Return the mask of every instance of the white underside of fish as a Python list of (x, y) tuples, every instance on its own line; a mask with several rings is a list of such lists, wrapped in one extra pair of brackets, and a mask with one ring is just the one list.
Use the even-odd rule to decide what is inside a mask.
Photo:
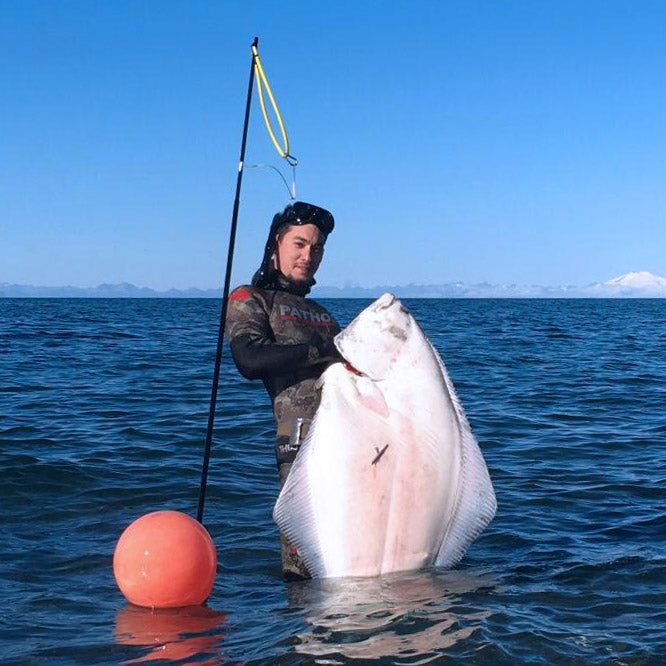
[(496, 513), (496, 501), (488, 470), (442, 361), (412, 317), (394, 297), (386, 294), (367, 309), (373, 318), (352, 324), (335, 340), (343, 355), (359, 370), (366, 363), (369, 376), (358, 376), (340, 363), (330, 366), (321, 377), (322, 391), (319, 409), (275, 506), (274, 517), (280, 528), (299, 550), (312, 577), (371, 576), (435, 565), (447, 567), (455, 564)]

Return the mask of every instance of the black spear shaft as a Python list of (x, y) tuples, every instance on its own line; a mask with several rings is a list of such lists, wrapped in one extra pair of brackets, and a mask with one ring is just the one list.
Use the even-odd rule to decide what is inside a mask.
[[(211, 394), (205, 448), (203, 459), (201, 481), (197, 514), (197, 520), (202, 524), (205, 501), (209, 463), (212, 444), (215, 411), (217, 398), (227, 307), (231, 276), (238, 216), (243, 171), (254, 77), (254, 50), (253, 50), (248, 88), (240, 156), (228, 251), (225, 279), (218, 335), (217, 348)], [(258, 44), (258, 39), (256, 36), (251, 46), (256, 48)]]

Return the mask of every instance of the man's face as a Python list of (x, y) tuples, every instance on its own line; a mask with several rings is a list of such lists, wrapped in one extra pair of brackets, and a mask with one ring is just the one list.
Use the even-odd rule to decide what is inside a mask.
[(277, 243), (278, 268), (284, 276), (298, 282), (303, 281), (309, 281), (314, 275), (318, 268), (323, 256), (325, 239), (316, 225), (312, 224), (292, 225)]

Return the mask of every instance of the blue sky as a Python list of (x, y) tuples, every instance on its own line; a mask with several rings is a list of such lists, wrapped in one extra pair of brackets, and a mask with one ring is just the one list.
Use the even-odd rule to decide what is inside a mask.
[[(174, 1), (6, 0), (0, 4), (0, 128), (0, 282), (84, 286), (124, 281), (155, 288), (214, 287), (222, 283), (253, 37), (260, 37), (260, 53), (287, 122), (293, 154), (299, 158), (298, 198), (329, 207), (338, 222), (317, 280), (328, 285), (466, 282), (584, 284), (638, 269), (666, 276), (666, 96), (664, 82), (666, 5), (659, 2), (374, 2), (358, 3)], [(245, 282), (258, 264), (271, 215), (287, 203), (287, 189), (270, 169), (245, 169), (233, 283)], [(265, 131), (255, 95), (246, 163), (281, 163)]]

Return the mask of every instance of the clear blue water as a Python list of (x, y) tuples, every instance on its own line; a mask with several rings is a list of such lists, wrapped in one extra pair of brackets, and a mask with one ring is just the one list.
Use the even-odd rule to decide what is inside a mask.
[[(415, 300), (406, 302), (444, 357), (489, 465), (499, 503), (498, 515), (455, 571), (425, 571), (371, 580), (286, 583), (281, 578), (271, 509), (277, 493), (270, 408), (261, 384), (242, 381), (225, 355), (205, 519), (219, 552), (218, 576), (207, 608), (156, 613), (128, 606), (114, 583), (111, 558), (118, 536), (131, 521), (152, 509), (171, 508), (195, 514), (220, 302), (208, 300), (73, 300), (0, 299), (0, 525), (1, 529), (0, 586), (5, 607), (0, 616), (0, 663), (5, 664), (233, 663), (256, 664), (666, 664), (666, 301), (505, 300)], [(326, 302), (343, 325), (365, 305), (365, 301), (333, 300)]]

